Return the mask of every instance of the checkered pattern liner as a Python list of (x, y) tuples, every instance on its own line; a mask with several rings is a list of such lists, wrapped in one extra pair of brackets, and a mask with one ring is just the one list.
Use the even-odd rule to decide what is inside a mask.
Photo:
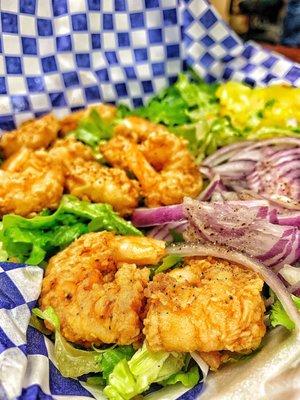
[[(94, 102), (121, 102), (136, 106), (141, 105), (154, 93), (174, 81), (179, 72), (191, 66), (208, 81), (232, 79), (262, 85), (271, 82), (281, 81), (300, 86), (300, 67), (277, 55), (262, 50), (258, 45), (251, 43), (244, 44), (228, 27), (209, 4), (203, 0), (1, 0), (0, 73), (0, 130), (10, 130), (23, 121), (53, 110), (60, 116)], [(0, 266), (0, 399), (44, 400), (79, 399), (89, 399), (93, 396), (76, 380), (63, 378), (57, 370), (53, 356), (53, 344), (39, 332), (28, 326), (30, 311), (39, 296), (42, 274), (41, 268), (2, 262)], [(181, 399), (195, 399), (201, 391), (201, 385), (181, 396)]]
[(173, 82), (179, 72), (191, 65), (208, 81), (230, 79), (256, 84), (265, 84), (277, 78), (296, 85), (300, 85), (300, 70), (298, 66), (276, 54), (272, 54), (251, 43), (245, 45), (218, 16), (216, 12), (203, 0), (51, 0), (1, 0), (0, 79), (0, 129), (10, 130), (23, 121), (53, 110), (60, 116), (93, 102), (122, 102), (136, 106), (140, 105), (161, 88)]

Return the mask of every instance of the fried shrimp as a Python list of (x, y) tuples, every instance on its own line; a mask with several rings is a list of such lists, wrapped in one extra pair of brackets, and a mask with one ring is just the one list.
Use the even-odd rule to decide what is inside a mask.
[(250, 352), (258, 347), (265, 333), (264, 314), (265, 308), (261, 293), (263, 281), (256, 273), (239, 265), (225, 261), (209, 257), (207, 258), (187, 258), (184, 267), (175, 269), (165, 274), (158, 274), (150, 284), (146, 292), (148, 299), (148, 312), (144, 324), (144, 333), (150, 349), (154, 351), (177, 351), (181, 352), (198, 351), (206, 353), (227, 350), (234, 352)]
[(116, 211), (121, 215), (126, 215), (131, 213), (138, 205), (139, 193), (139, 183), (135, 180), (129, 179), (125, 172), (118, 168), (111, 168), (105, 167), (96, 161), (90, 149), (72, 137), (57, 140), (55, 144), (50, 151), (50, 154), (63, 164), (65, 173), (65, 187), (68, 192), (84, 200), (89, 200), (93, 202), (99, 202), (111, 204)]
[(6, 158), (18, 151), (23, 147), (26, 147), (34, 150), (38, 149), (47, 148), (56, 138), (60, 127), (59, 122), (53, 115), (49, 114), (41, 118), (23, 123), (19, 128), (11, 132), (8, 132), (0, 138), (0, 150)]
[(61, 166), (44, 150), (39, 150), (35, 151), (24, 148), (6, 160), (2, 165), (0, 171), (0, 215), (11, 213), (20, 214), (18, 215), (26, 216), (34, 212), (39, 212), (45, 208), (49, 208), (53, 209), (57, 207), (63, 193), (64, 177)]
[(142, 189), (142, 194), (145, 198), (146, 204), (151, 207), (181, 203), (185, 196), (195, 197), (200, 193), (202, 186), (202, 179), (194, 160), (187, 147), (187, 143), (184, 139), (180, 138), (169, 132), (162, 126), (151, 123), (143, 119), (136, 117), (129, 117), (116, 127), (115, 131), (115, 135), (108, 143), (101, 145), (101, 150), (108, 162), (113, 166), (122, 168), (131, 172), (137, 177)]
[(86, 109), (81, 110), (70, 114), (65, 117), (60, 121), (61, 129), (61, 133), (63, 136), (72, 131), (76, 129), (81, 119), (88, 115), (89, 111), (93, 108), (95, 108), (99, 114), (102, 119), (106, 121), (112, 121), (116, 114), (116, 107), (112, 105), (106, 104), (98, 104), (92, 105)]
[(149, 274), (149, 268), (137, 268), (150, 263), (155, 265), (165, 254), (164, 242), (144, 237), (122, 237), (106, 232), (100, 233), (89, 233), (82, 236), (65, 249), (50, 259), (43, 282), (40, 303), (42, 309), (52, 306), (60, 319), (61, 323), (61, 332), (67, 340), (87, 346), (104, 343), (116, 343), (121, 345), (134, 343), (140, 339), (142, 327), (142, 316), (145, 303), (144, 290), (148, 282)]

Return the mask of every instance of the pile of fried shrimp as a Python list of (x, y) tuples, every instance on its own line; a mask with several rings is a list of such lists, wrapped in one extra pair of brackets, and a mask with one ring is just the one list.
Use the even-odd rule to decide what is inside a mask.
[[(42, 311), (51, 305), (60, 319), (62, 335), (69, 341), (88, 348), (94, 345), (111, 344), (141, 346), (145, 339), (150, 351), (188, 352), (197, 351), (212, 369), (216, 369), (230, 358), (230, 353), (248, 354), (259, 346), (266, 331), (264, 320), (265, 305), (262, 296), (263, 280), (254, 272), (240, 265), (212, 257), (185, 257), (181, 267), (150, 277), (150, 266), (158, 265), (166, 254), (165, 242), (147, 237), (119, 236), (107, 231), (85, 234), (50, 259), (46, 268), (39, 303)], [(53, 114), (25, 123), (15, 130), (0, 137), (0, 150), (4, 158), (0, 171), (0, 217), (11, 212), (28, 218), (45, 209), (56, 209), (64, 193), (69, 193), (81, 199), (97, 203), (109, 203), (120, 216), (128, 216), (140, 205), (151, 207), (181, 203), (185, 196), (196, 198), (202, 190), (202, 177), (184, 139), (176, 137), (164, 127), (135, 116), (124, 118), (115, 126), (113, 137), (99, 147), (107, 163), (102, 164), (97, 161), (92, 150), (70, 134), (89, 110), (85, 110), (72, 114), (59, 121)], [(116, 109), (112, 106), (100, 104), (96, 108), (102, 119), (109, 121), (115, 118)]]

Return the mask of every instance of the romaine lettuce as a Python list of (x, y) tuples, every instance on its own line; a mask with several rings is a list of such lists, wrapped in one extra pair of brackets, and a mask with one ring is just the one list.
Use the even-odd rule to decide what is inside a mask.
[(69, 343), (60, 333), (60, 324), (59, 319), (52, 307), (48, 307), (44, 312), (39, 309), (33, 309), (33, 314), (46, 321), (51, 324), (55, 331), (55, 339), (54, 354), (58, 369), (64, 377), (68, 377), (75, 378), (84, 374), (101, 371), (101, 366), (99, 360), (102, 355), (95, 351), (89, 351), (78, 349)]
[(113, 400), (117, 399), (124, 400), (128, 400), (148, 389), (152, 383), (165, 381), (175, 374), (179, 372), (184, 365), (185, 353), (151, 352), (149, 351), (145, 343), (144, 343), (142, 348), (137, 351), (132, 358), (128, 361), (125, 359), (121, 360), (114, 368), (108, 379), (108, 384), (104, 389), (104, 393), (109, 399)]
[(32, 265), (40, 265), (45, 259), (66, 246), (81, 235), (90, 231), (97, 231), (106, 230), (115, 232), (124, 235), (142, 235), (142, 233), (131, 224), (120, 217), (113, 211), (111, 206), (107, 204), (94, 204), (86, 201), (82, 201), (75, 197), (70, 195), (65, 195), (62, 199), (59, 207), (52, 215), (40, 215), (29, 219), (16, 215), (10, 214), (3, 216), (3, 226), (0, 232), (0, 240), (3, 244), (3, 249), (7, 252), (9, 257), (17, 259), (20, 262), (25, 262)]
[[(289, 330), (293, 330), (295, 326), (294, 322), (290, 319), (280, 302), (279, 300), (276, 300), (272, 306), (271, 308), (270, 317), (270, 322), (273, 327), (280, 325), (281, 325), (288, 329)], [(292, 295), (293, 302), (294, 302), (299, 311), (300, 311), (300, 298)]]

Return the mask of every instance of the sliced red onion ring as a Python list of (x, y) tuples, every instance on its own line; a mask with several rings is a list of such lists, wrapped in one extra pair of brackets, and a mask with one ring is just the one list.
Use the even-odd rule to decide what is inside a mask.
[(220, 192), (227, 191), (226, 187), (223, 184), (221, 180), (219, 175), (215, 175), (209, 184), (204, 191), (203, 190), (197, 198), (197, 199), (202, 201), (206, 201), (210, 200), (210, 199), (215, 192)]
[(190, 352), (191, 357), (193, 358), (199, 367), (202, 372), (203, 376), (203, 381), (205, 381), (209, 371), (209, 367), (207, 363), (203, 360), (199, 354), (195, 351), (196, 352)]
[(283, 225), (298, 226), (300, 229), (300, 211), (294, 211), (290, 212), (289, 212), (278, 214), (277, 217), (277, 222), (279, 225)]
[(159, 225), (175, 221), (185, 220), (182, 204), (177, 205), (166, 206), (154, 208), (138, 208), (133, 212), (132, 217), (132, 222), (135, 226), (140, 227), (146, 227)]
[(288, 284), (292, 286), (293, 285), (300, 285), (300, 268), (291, 266), (291, 265), (286, 264), (280, 269), (279, 273)]
[(279, 268), (287, 263), (291, 264), (297, 261), (300, 257), (300, 233), (296, 226), (284, 226), (276, 224), (277, 215), (277, 211), (267, 206), (254, 207), (249, 207), (249, 202), (237, 201), (218, 203), (211, 203), (194, 200), (186, 197), (184, 201), (185, 213), (189, 222), (185, 235), (186, 240), (213, 243), (228, 246), (237, 250), (245, 252), (263, 262), (267, 265), (275, 269)]
[(188, 224), (186, 220), (184, 220), (177, 222), (173, 222), (166, 224), (156, 226), (151, 230), (147, 233), (147, 236), (152, 237), (156, 239), (163, 240), (168, 242), (172, 242), (173, 240), (172, 232), (182, 233), (185, 231)]
[(289, 316), (294, 322), (297, 333), (300, 333), (300, 315), (292, 300), (290, 295), (284, 285), (276, 275), (272, 271), (256, 260), (242, 253), (221, 246), (197, 244), (182, 244), (180, 245), (173, 245), (167, 248), (168, 254), (177, 254), (186, 257), (196, 256), (205, 257), (211, 256), (223, 259), (240, 264), (257, 272), (273, 291)]
[(239, 152), (243, 149), (248, 147), (255, 142), (249, 141), (244, 141), (242, 142), (234, 143), (234, 144), (226, 146), (221, 148), (211, 155), (206, 158), (203, 162), (203, 165), (210, 167), (213, 167), (220, 164)]
[(214, 171), (215, 173), (220, 175), (225, 178), (240, 179), (245, 177), (250, 174), (254, 169), (256, 165), (256, 162), (251, 160), (239, 160), (237, 161), (230, 161), (225, 164), (217, 165), (219, 166), (214, 167)]
[(278, 206), (292, 210), (300, 210), (300, 139), (288, 137), (286, 138), (276, 138), (254, 142), (243, 142), (228, 146), (217, 151), (216, 153), (204, 160), (204, 165), (210, 168), (216, 174), (220, 175), (221, 179), (227, 188), (240, 192), (249, 189), (264, 198), (268, 199)]

